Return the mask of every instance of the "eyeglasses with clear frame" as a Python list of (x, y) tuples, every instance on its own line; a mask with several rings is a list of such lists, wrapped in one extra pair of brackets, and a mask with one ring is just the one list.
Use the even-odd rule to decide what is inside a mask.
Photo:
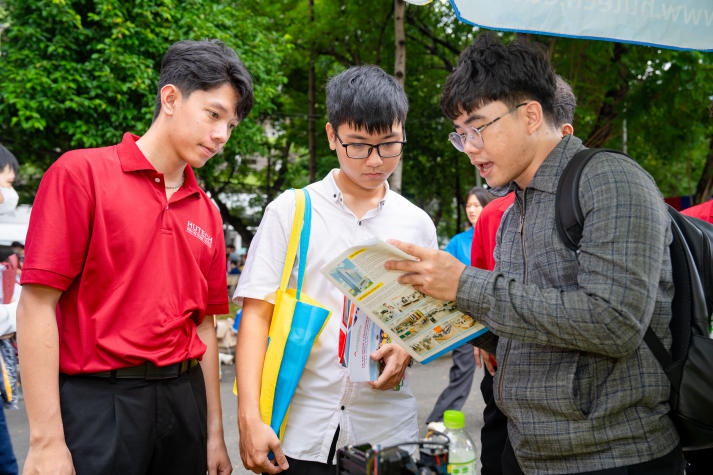
[(338, 135), (335, 129), (335, 135), (340, 144), (344, 147), (347, 157), (354, 159), (365, 159), (369, 157), (373, 149), (376, 148), (378, 154), (382, 159), (399, 157), (402, 153), (404, 144), (405, 144), (407, 140), (382, 143), (377, 145), (362, 143), (353, 143), (345, 144)]
[(527, 101), (516, 105), (500, 116), (499, 116), (487, 123), (477, 128), (475, 127), (470, 127), (474, 133), (466, 132), (462, 133), (452, 132), (449, 135), (449, 140), (457, 150), (464, 152), (465, 144), (469, 142), (478, 149), (482, 149), (484, 146), (484, 141), (482, 133), (486, 128), (495, 123), (504, 117), (514, 112), (519, 108), (527, 104)]

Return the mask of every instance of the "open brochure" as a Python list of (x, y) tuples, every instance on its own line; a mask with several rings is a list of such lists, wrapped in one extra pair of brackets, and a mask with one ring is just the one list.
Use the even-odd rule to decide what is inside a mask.
[(389, 337), (349, 299), (345, 299), (345, 305), (348, 306), (348, 311), (343, 313), (348, 321), (343, 322), (345, 330), (345, 343), (341, 364), (349, 369), (350, 378), (352, 382), (375, 381), (380, 373), (379, 363), (371, 358), (371, 354), (378, 349), (384, 339)]
[(421, 293), (409, 285), (398, 284), (397, 279), (402, 272), (385, 270), (384, 264), (387, 260), (415, 258), (384, 241), (374, 241), (346, 250), (322, 269), (322, 273), (332, 282), (374, 322), (390, 336), (392, 341), (403, 347), (416, 361), (426, 364), (463, 343), (486, 333), (488, 329), (473, 318), (457, 310), (455, 302), (439, 300)]

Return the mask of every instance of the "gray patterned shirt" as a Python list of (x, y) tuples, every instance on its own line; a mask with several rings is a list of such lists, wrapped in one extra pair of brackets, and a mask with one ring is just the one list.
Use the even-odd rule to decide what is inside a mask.
[(585, 219), (579, 252), (570, 251), (561, 241), (555, 229), (555, 193), (559, 177), (567, 161), (584, 146), (577, 137), (567, 136), (547, 157), (526, 190), (517, 190), (515, 203), (506, 211), (498, 232), (494, 272), (468, 267), (460, 279), (457, 300), (460, 310), (480, 317), (500, 339), (497, 352), (498, 367), (494, 387), (496, 402), (509, 419), (508, 434), (521, 467), (526, 474), (578, 473), (640, 463), (666, 455), (678, 444), (678, 437), (668, 415), (669, 383), (659, 364), (642, 339), (649, 324), (668, 346), (672, 340), (668, 331), (673, 287), (668, 245), (672, 238), (666, 206), (652, 178), (636, 162), (615, 154), (600, 153), (585, 167), (578, 192)]

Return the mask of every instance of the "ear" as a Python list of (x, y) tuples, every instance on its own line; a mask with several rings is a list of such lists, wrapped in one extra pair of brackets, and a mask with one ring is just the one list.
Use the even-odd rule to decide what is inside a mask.
[(527, 128), (529, 133), (533, 133), (539, 129), (543, 125), (544, 119), (543, 112), (541, 104), (537, 101), (532, 100), (524, 106), (524, 112), (527, 118)]
[(329, 144), (331, 150), (336, 150), (336, 139), (335, 130), (331, 123), (327, 122), (325, 128)]
[(560, 131), (563, 137), (574, 134), (573, 133), (573, 125), (569, 123), (565, 123), (567, 124), (563, 124), (560, 128)]
[(169, 115), (171, 115), (175, 112), (176, 104), (180, 97), (180, 92), (176, 86), (172, 84), (167, 84), (161, 88), (160, 94), (161, 100), (161, 111)]

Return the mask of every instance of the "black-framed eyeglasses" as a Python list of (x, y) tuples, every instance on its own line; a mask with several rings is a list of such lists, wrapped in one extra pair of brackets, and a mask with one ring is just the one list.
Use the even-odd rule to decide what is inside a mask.
[(527, 102), (523, 102), (513, 107), (506, 112), (480, 127), (470, 127), (474, 133), (466, 132), (460, 134), (456, 132), (451, 132), (449, 135), (449, 140), (457, 150), (464, 152), (466, 143), (469, 142), (478, 149), (482, 149), (484, 146), (484, 141), (482, 133), (487, 127), (495, 123), (504, 117), (512, 113), (521, 107), (527, 104)]
[(345, 144), (338, 135), (335, 129), (335, 135), (340, 144), (344, 147), (347, 157), (354, 159), (365, 159), (369, 157), (373, 149), (376, 148), (378, 154), (382, 159), (387, 158), (394, 158), (401, 155), (406, 140), (400, 141), (389, 142), (378, 144), (355, 143)]

